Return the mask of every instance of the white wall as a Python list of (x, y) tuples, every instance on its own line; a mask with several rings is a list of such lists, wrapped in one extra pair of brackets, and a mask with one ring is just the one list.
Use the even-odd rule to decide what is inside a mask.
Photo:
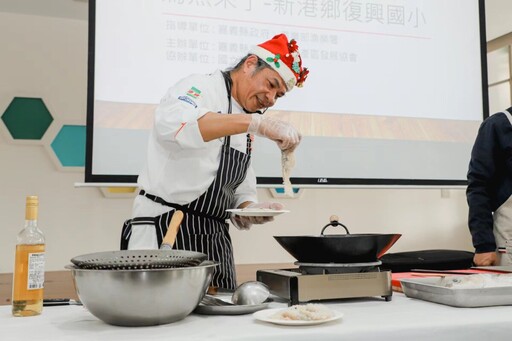
[[(294, 260), (273, 240), (272, 235), (292, 235), (319, 234), (331, 214), (337, 214), (353, 233), (400, 233), (404, 235), (390, 251), (395, 252), (410, 250), (440, 248), (472, 250), (467, 224), (467, 206), (463, 189), (445, 190), (443, 198), (439, 189), (307, 189), (300, 199), (283, 199), (282, 201), (292, 213), (280, 216), (272, 223), (256, 227), (247, 232), (233, 230), (236, 263), (289, 262)], [(83, 172), (65, 172), (58, 169), (48, 155), (48, 150), (39, 144), (14, 144), (4, 130), (0, 130), (0, 272), (12, 272), (16, 235), (24, 224), (24, 201), (26, 195), (36, 194), (40, 196), (40, 224), (47, 237), (47, 270), (61, 270), (73, 256), (85, 253), (118, 249), (121, 223), (130, 216), (132, 198), (117, 199), (107, 198), (96, 188), (74, 188), (73, 184), (84, 180)], [(4, 112), (14, 96), (42, 97), (56, 120), (55, 124), (71, 122), (85, 124), (86, 110), (87, 48), (87, 21), (0, 12), (0, 41), (2, 48), (0, 55), (0, 113)], [(262, 188), (259, 192), (261, 201), (271, 199), (268, 191)], [(53, 136), (45, 136), (43, 142), (49, 144), (48, 139)]]
[(512, 32), (512, 22), (510, 18), (512, 14), (512, 1), (506, 0), (485, 0), (486, 22), (486, 31), (487, 41), (491, 40)]

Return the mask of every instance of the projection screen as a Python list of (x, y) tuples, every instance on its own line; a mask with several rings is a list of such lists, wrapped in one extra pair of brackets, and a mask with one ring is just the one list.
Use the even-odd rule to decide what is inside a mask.
[[(86, 182), (113, 183), (134, 183), (144, 163), (148, 135), (153, 123), (154, 110), (170, 86), (189, 74), (208, 73), (233, 66), (254, 46), (281, 32), (297, 40), (305, 66), (311, 70), (304, 88), (295, 88), (264, 114), (292, 123), (304, 137), (296, 153), (296, 166), (292, 173), (292, 184), (322, 186), (351, 184), (372, 185), (464, 185), (472, 146), (480, 123), (488, 114), (484, 8), (483, 1), (467, 0), (270, 1), (242, 0), (89, 0), (89, 56)], [(274, 143), (263, 138), (255, 138), (252, 162), (260, 187), (282, 184), (280, 152)]]

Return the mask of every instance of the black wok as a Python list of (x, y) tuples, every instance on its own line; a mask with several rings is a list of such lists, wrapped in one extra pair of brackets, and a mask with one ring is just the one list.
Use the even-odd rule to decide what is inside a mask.
[[(345, 226), (337, 221), (337, 217), (333, 216), (330, 223), (323, 228), (320, 236), (274, 236), (278, 243), (288, 252), (301, 263), (355, 263), (376, 262), (401, 236), (401, 234), (350, 234)], [(324, 235), (324, 230), (329, 226), (342, 226), (348, 234), (342, 235)]]

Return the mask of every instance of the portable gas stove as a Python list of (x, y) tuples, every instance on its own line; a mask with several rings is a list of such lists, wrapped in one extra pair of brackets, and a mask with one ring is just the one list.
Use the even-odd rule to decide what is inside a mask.
[(257, 280), (266, 284), (269, 288), (271, 293), (282, 298), (289, 300), (289, 304), (293, 305), (309, 301), (382, 296), (386, 301), (390, 301), (392, 297), (391, 271), (380, 270), (381, 261), (365, 263), (347, 263), (343, 264), (329, 263), (322, 264), (294, 262), (299, 268), (271, 270), (257, 270)]

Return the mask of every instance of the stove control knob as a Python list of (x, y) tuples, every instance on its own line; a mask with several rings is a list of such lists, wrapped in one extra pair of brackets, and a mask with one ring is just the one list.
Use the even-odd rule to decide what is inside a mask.
[(331, 215), (330, 220), (331, 223), (333, 224), (337, 224), (339, 220), (338, 216), (336, 215)]

